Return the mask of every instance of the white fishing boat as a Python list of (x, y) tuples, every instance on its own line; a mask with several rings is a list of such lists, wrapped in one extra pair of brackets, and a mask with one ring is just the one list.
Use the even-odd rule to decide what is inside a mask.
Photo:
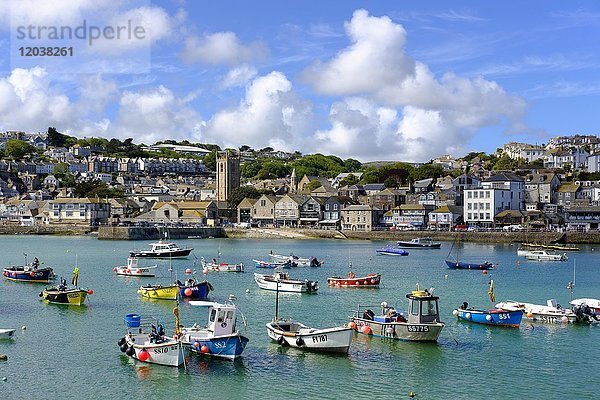
[(282, 347), (288, 346), (305, 350), (340, 353), (347, 353), (352, 340), (353, 334), (352, 328), (344, 326), (320, 329), (312, 328), (292, 319), (283, 320), (279, 316), (279, 281), (276, 284), (276, 307), (275, 318), (270, 322), (266, 324), (267, 334), (270, 338)]
[(127, 334), (117, 342), (121, 351), (133, 358), (144, 362), (168, 366), (172, 366), (177, 367), (183, 364), (188, 347), (183, 345), (178, 329), (179, 325), (177, 308), (175, 308), (174, 313), (176, 317), (176, 334), (177, 338), (166, 336), (162, 325), (154, 318), (149, 318), (142, 321), (141, 316), (134, 314), (129, 314), (125, 316), (125, 324), (127, 328)]
[(157, 268), (157, 265), (149, 266), (139, 266), (138, 262), (138, 258), (134, 257), (129, 257), (127, 260), (127, 265), (114, 267), (113, 270), (117, 275), (126, 276), (149, 277), (155, 277)]
[(16, 329), (0, 329), (0, 339), (10, 339), (14, 338), (14, 336)]
[(517, 256), (521, 257), (525, 257), (532, 254), (535, 250), (528, 249), (521, 247), (520, 246), (517, 250)]
[(495, 305), (496, 308), (508, 311), (522, 311), (525, 318), (535, 322), (554, 323), (573, 323), (577, 321), (577, 316), (572, 310), (563, 308), (559, 303), (558, 305), (555, 299), (547, 299), (547, 305), (542, 305), (522, 302), (510, 301), (501, 302)]
[(397, 241), (397, 245), (401, 248), (422, 249), (437, 249), (441, 248), (441, 242), (434, 242), (431, 237), (423, 237), (421, 238), (414, 238), (409, 241)]
[(323, 262), (316, 259), (316, 257), (302, 258), (292, 254), (288, 255), (283, 255), (275, 254), (271, 251), (269, 255), (274, 262), (283, 263), (289, 262), (293, 265), (300, 267), (304, 267), (308, 266), (315, 267), (322, 266)]
[(236, 296), (230, 295), (227, 301), (223, 304), (205, 301), (189, 301), (188, 304), (197, 307), (206, 307), (208, 314), (208, 323), (205, 327), (195, 324), (190, 327), (185, 327), (181, 328), (181, 332), (184, 344), (188, 346), (192, 352), (204, 355), (232, 360), (240, 356), (245, 348), (249, 340), (238, 331), (237, 324), (237, 320), (236, 315), (237, 309), (234, 303)]
[(220, 262), (216, 259), (214, 259), (210, 262), (207, 262), (202, 256), (201, 261), (202, 268), (204, 272), (244, 272), (244, 267), (243, 263), (232, 264)]
[(191, 248), (182, 248), (178, 247), (175, 243), (166, 241), (161, 239), (157, 242), (150, 243), (151, 249), (149, 250), (134, 250), (130, 251), (130, 257), (149, 258), (170, 258), (185, 257), (189, 255), (193, 249)]
[(560, 254), (550, 253), (544, 250), (535, 250), (525, 255), (525, 258), (529, 260), (540, 261), (565, 261), (569, 259), (565, 253)]
[(254, 273), (254, 277), (255, 281), (261, 289), (274, 291), (304, 293), (315, 293), (318, 289), (318, 282), (316, 281), (291, 279), (286, 272), (277, 271), (271, 275), (266, 275)]
[(377, 315), (367, 306), (358, 306), (351, 317), (348, 325), (360, 333), (377, 337), (409, 341), (426, 342), (436, 342), (445, 324), (440, 321), (438, 303), (439, 297), (433, 295), (433, 289), (427, 290), (421, 290), (417, 284), (417, 289), (406, 295), (408, 302), (408, 313), (407, 317), (400, 311), (388, 306), (386, 302), (381, 302), (381, 314)]

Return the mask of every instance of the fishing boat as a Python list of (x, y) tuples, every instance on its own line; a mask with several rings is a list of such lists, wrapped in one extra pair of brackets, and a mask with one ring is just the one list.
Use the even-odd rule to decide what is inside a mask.
[(559, 251), (579, 251), (579, 248), (571, 244), (567, 244), (567, 234), (563, 233), (559, 239), (545, 243), (536, 243), (526, 242), (521, 244), (521, 246), (526, 247), (537, 249), (543, 249)]
[(433, 289), (421, 290), (418, 285), (416, 289), (406, 295), (408, 302), (408, 317), (402, 312), (391, 307), (385, 302), (381, 302), (381, 314), (376, 316), (371, 307), (359, 305), (350, 318), (348, 326), (354, 329), (359, 333), (377, 337), (420, 342), (436, 342), (445, 324), (440, 321), (438, 303), (439, 297), (434, 296)]
[(353, 271), (349, 271), (346, 277), (335, 276), (327, 278), (328, 286), (333, 287), (340, 287), (363, 288), (378, 288), (380, 284), (381, 280), (381, 275), (373, 273), (362, 276), (356, 277)]
[(524, 318), (535, 322), (554, 323), (573, 323), (577, 321), (577, 315), (570, 309), (565, 309), (558, 304), (555, 299), (547, 299), (547, 305), (542, 305), (522, 302), (510, 301), (501, 302), (495, 305), (496, 309), (511, 311), (522, 311)]
[(178, 247), (175, 243), (166, 241), (161, 239), (157, 242), (150, 243), (151, 249), (149, 250), (134, 250), (130, 251), (130, 257), (147, 258), (172, 258), (185, 257), (189, 255), (193, 249), (191, 248), (182, 248)]
[[(488, 311), (482, 310), (478, 310), (473, 307), (469, 307), (468, 302), (464, 302), (461, 306), (453, 311), (453, 314), (460, 320), (481, 324), (490, 325), (509, 327), (519, 327), (521, 321), (523, 316), (523, 310), (510, 310), (494, 308)], [(495, 303), (494, 282), (495, 281), (491, 280), (489, 286), (488, 294), (492, 303)]]
[(570, 301), (570, 304), (575, 307), (580, 306), (585, 306), (589, 307), (594, 314), (596, 314), (600, 315), (600, 299), (582, 298), (578, 298), (580, 299), (575, 299)]
[(324, 262), (318, 260), (316, 257), (305, 258), (301, 258), (295, 255), (291, 254), (289, 256), (283, 255), (275, 254), (271, 251), (269, 255), (274, 262), (283, 263), (290, 262), (294, 266), (303, 267), (308, 266), (313, 267), (317, 267), (321, 266)]
[(284, 262), (268, 261), (263, 261), (254, 259), (253, 261), (255, 264), (256, 268), (271, 269), (279, 268), (288, 269), (293, 267), (297, 267), (297, 264), (295, 264), (290, 261), (289, 260)]
[(40, 267), (40, 262), (36, 256), (31, 264), (27, 264), (27, 257), (25, 254), (25, 264), (22, 266), (11, 266), (3, 269), (3, 275), (6, 279), (14, 281), (25, 282), (48, 283), (56, 277), (52, 267)]
[(313, 351), (339, 353), (347, 353), (352, 341), (353, 333), (352, 328), (344, 326), (320, 329), (309, 327), (299, 322), (292, 319), (281, 319), (278, 312), (279, 304), (279, 283), (276, 284), (276, 309), (275, 318), (270, 322), (266, 324), (267, 334), (271, 340), (283, 347), (291, 347)]
[(127, 265), (114, 267), (113, 270), (117, 275), (125, 276), (148, 277), (155, 277), (157, 265), (149, 266), (138, 266), (138, 257), (129, 257), (127, 260)]
[(4, 329), (0, 328), (0, 339), (13, 339), (16, 331), (16, 329)]
[(148, 284), (140, 286), (137, 292), (144, 297), (153, 299), (172, 300), (176, 300), (179, 293), (180, 289), (179, 285), (175, 284), (171, 285)]
[(254, 273), (254, 277), (255, 281), (261, 289), (273, 291), (304, 293), (316, 293), (319, 288), (317, 281), (291, 279), (287, 272), (275, 271), (275, 273), (271, 275), (266, 275)]
[(198, 281), (194, 278), (189, 278), (183, 283), (179, 281), (176, 282), (179, 288), (179, 297), (184, 298), (206, 300), (210, 291), (214, 290), (211, 284), (206, 280)]
[(581, 298), (570, 301), (571, 306), (573, 311), (577, 317), (577, 322), (592, 324), (596, 324), (600, 323), (600, 300), (597, 299)]
[(405, 256), (408, 256), (409, 252), (403, 249), (391, 246), (388, 246), (383, 248), (375, 250), (377, 251), (375, 252), (380, 255)]
[(243, 263), (232, 264), (219, 262), (218, 260), (213, 258), (212, 262), (206, 262), (203, 256), (200, 261), (204, 272), (244, 272), (244, 267)]
[(72, 287), (67, 286), (67, 281), (62, 277), (59, 285), (44, 289), (39, 295), (45, 301), (49, 303), (68, 305), (82, 305), (85, 301), (88, 295), (92, 295), (94, 290), (77, 287), (79, 270), (76, 266), (73, 272)]
[(163, 325), (159, 324), (157, 319), (153, 318), (143, 318), (137, 314), (129, 314), (125, 316), (124, 321), (127, 328), (127, 334), (117, 342), (121, 351), (130, 357), (143, 362), (176, 367), (180, 366), (184, 364), (187, 348), (183, 344), (179, 330), (179, 322), (178, 309), (176, 307), (173, 311), (176, 315), (176, 324), (175, 337), (166, 336)]
[(244, 350), (249, 340), (246, 336), (241, 335), (237, 327), (237, 319), (236, 315), (237, 309), (234, 303), (236, 296), (230, 295), (227, 301), (223, 304), (214, 302), (198, 301), (192, 300), (187, 303), (196, 307), (206, 307), (208, 314), (208, 322), (206, 326), (200, 326), (196, 323), (190, 327), (182, 327), (181, 331), (183, 343), (188, 346), (191, 351), (198, 354), (233, 360), (240, 356)]
[(550, 253), (544, 250), (534, 250), (525, 255), (525, 258), (529, 260), (540, 261), (565, 261), (569, 259), (565, 253), (561, 254)]
[[(449, 269), (455, 269), (480, 270), (486, 270), (494, 268), (494, 264), (490, 262), (486, 261), (482, 262), (467, 262), (459, 260), (460, 244), (460, 232), (454, 241), (446, 258), (445, 262)], [(456, 246), (456, 253), (454, 259), (449, 259), (452, 252)]]
[(437, 249), (441, 248), (441, 243), (432, 241), (434, 240), (430, 237), (423, 237), (421, 238), (414, 238), (409, 241), (397, 241), (398, 247), (404, 248), (427, 249)]
[(525, 257), (531, 254), (535, 250), (528, 249), (521, 246), (517, 249), (517, 256), (521, 257)]

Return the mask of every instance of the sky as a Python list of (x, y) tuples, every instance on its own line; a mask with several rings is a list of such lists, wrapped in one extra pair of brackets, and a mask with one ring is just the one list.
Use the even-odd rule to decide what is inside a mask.
[[(136, 144), (168, 139), (259, 149), (269, 146), (279, 150), (329, 154), (366, 161), (387, 160), (426, 162), (445, 153), (459, 157), (471, 151), (491, 152), (511, 141), (543, 144), (553, 135), (595, 134), (600, 95), (600, 3), (593, 1), (515, 1), (493, 2), (471, 1), (365, 1), (321, 2), (148, 0), (1, 0), (0, 5), (0, 130), (45, 131), (50, 126), (76, 137), (133, 138)], [(22, 53), (29, 47), (71, 48), (71, 54), (30, 58)]]

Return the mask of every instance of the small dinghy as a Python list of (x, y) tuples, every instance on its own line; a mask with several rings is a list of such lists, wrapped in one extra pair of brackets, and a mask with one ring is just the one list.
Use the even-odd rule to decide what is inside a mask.
[(383, 248), (375, 250), (377, 251), (375, 252), (380, 255), (402, 256), (408, 256), (409, 252), (403, 249), (391, 246), (388, 246)]
[(0, 339), (13, 339), (16, 331), (16, 329), (4, 329), (0, 328)]
[(255, 281), (260, 288), (265, 290), (286, 292), (307, 293), (315, 293), (319, 290), (318, 281), (291, 279), (287, 273), (279, 271), (277, 271), (272, 275), (266, 275), (255, 273), (254, 276)]
[(244, 267), (243, 263), (232, 264), (220, 262), (216, 259), (214, 259), (210, 262), (205, 261), (204, 257), (201, 258), (201, 263), (203, 271), (208, 272), (244, 272)]
[(43, 290), (39, 295), (46, 302), (55, 304), (72, 305), (76, 305), (78, 306), (83, 305), (88, 295), (92, 295), (94, 290), (77, 287), (78, 281), (78, 275), (79, 271), (76, 266), (72, 281), (73, 287), (68, 287), (65, 279), (61, 278), (60, 284), (57, 286), (50, 287)]
[(335, 276), (327, 278), (328, 286), (333, 287), (356, 288), (379, 288), (381, 280), (381, 275), (374, 273), (363, 276), (356, 277), (353, 271), (349, 271), (346, 277)]
[(176, 284), (163, 286), (159, 284), (149, 284), (147, 285), (143, 285), (138, 289), (138, 293), (144, 297), (153, 299), (172, 300), (176, 300), (180, 290), (180, 286)]

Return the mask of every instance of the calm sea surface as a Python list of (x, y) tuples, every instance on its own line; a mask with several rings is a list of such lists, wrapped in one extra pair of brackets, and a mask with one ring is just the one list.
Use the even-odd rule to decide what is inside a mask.
[[(500, 266), (485, 277), (480, 271), (457, 271), (446, 269), (444, 262), (451, 245), (445, 242), (440, 250), (412, 250), (407, 257), (376, 256), (375, 251), (387, 242), (316, 240), (177, 240), (179, 246), (192, 246), (197, 257), (214, 258), (220, 248), (222, 261), (246, 263), (247, 273), (210, 273), (207, 278), (215, 288), (210, 298), (223, 302), (232, 293), (249, 324), (244, 333), (250, 340), (243, 357), (237, 363), (190, 356), (187, 360), (187, 370), (134, 362), (120, 352), (116, 342), (124, 335), (123, 315), (133, 312), (159, 317), (171, 331), (174, 324), (172, 309), (175, 302), (145, 301), (135, 292), (140, 283), (168, 282), (168, 261), (144, 260), (144, 265), (158, 264), (162, 279), (116, 277), (111, 268), (124, 264), (129, 250), (146, 247), (149, 242), (101, 241), (91, 237), (0, 236), (1, 267), (24, 263), (23, 252), (55, 268), (56, 273), (69, 279), (77, 259), (81, 286), (95, 290), (85, 307), (66, 307), (43, 303), (37, 295), (46, 285), (2, 281), (0, 289), (0, 328), (19, 328), (16, 341), (0, 341), (0, 353), (8, 354), (8, 361), (0, 363), (0, 399), (130, 398), (135, 399), (230, 399), (331, 398), (390, 399), (406, 398), (412, 390), (418, 399), (477, 399), (482, 398), (575, 399), (598, 398), (597, 383), (600, 379), (600, 327), (551, 325), (523, 323), (519, 329), (504, 329), (457, 322), (451, 311), (464, 301), (476, 307), (492, 308), (487, 292), (490, 278), (494, 279), (497, 301), (510, 299), (545, 304), (550, 297), (567, 306), (569, 301), (568, 281), (572, 280), (574, 263), (576, 267), (575, 297), (600, 298), (599, 247), (584, 247), (563, 263), (517, 262), (516, 245), (463, 244), (460, 259), (497, 262)], [(326, 261), (323, 268), (299, 268), (290, 271), (291, 276), (319, 281), (321, 287), (317, 295), (281, 294), (280, 313), (317, 328), (344, 324), (358, 303), (376, 306), (384, 301), (399, 308), (406, 305), (405, 294), (414, 289), (417, 282), (424, 288), (434, 287), (440, 298), (441, 317), (447, 324), (437, 344), (390, 342), (356, 335), (348, 356), (330, 356), (280, 348), (269, 341), (264, 324), (274, 317), (275, 294), (258, 289), (253, 280), (253, 258), (266, 259), (270, 249), (275, 253), (317, 257)], [(326, 287), (326, 276), (346, 274), (350, 260), (356, 273), (381, 272), (383, 285), (379, 290), (333, 289)], [(183, 324), (204, 323), (207, 317), (204, 311), (183, 303), (179, 306)], [(178, 278), (183, 279), (185, 269), (191, 267), (195, 257), (171, 261)]]

